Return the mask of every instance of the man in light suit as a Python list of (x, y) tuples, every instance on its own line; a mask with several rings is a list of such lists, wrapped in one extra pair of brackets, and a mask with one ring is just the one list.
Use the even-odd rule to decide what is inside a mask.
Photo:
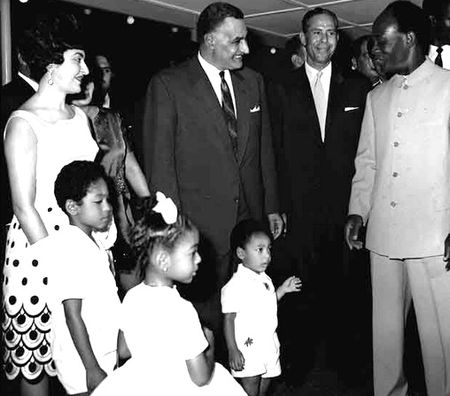
[[(249, 217), (260, 219), (266, 217), (275, 238), (282, 232), (283, 224), (278, 212), (277, 187), (270, 127), (262, 77), (255, 72), (243, 66), (243, 58), (249, 51), (246, 39), (247, 33), (241, 10), (227, 3), (213, 3), (204, 9), (198, 19), (197, 32), (200, 45), (198, 54), (181, 65), (162, 71), (151, 79), (148, 91), (143, 129), (144, 169), (151, 185), (173, 199), (182, 212), (192, 220), (200, 230), (201, 236), (200, 252), (203, 262), (200, 267), (200, 272), (189, 289), (189, 297), (195, 301), (204, 297), (195, 295), (202, 292), (207, 284), (212, 285), (213, 304), (205, 309), (199, 304), (200, 317), (208, 327), (219, 328), (221, 314), (219, 300), (220, 289), (231, 276), (229, 261), (229, 237), (232, 229), (239, 220)], [(203, 274), (213, 269), (215, 280), (205, 276), (206, 281), (202, 282)], [(223, 76), (229, 93), (228, 100), (223, 93), (224, 85), (220, 72), (224, 72)]]
[[(339, 358), (335, 350), (338, 343), (334, 320), (337, 310), (335, 304), (342, 293), (335, 293), (342, 280), (343, 232), (354, 167), (353, 163), (359, 135), (366, 94), (369, 88), (368, 80), (357, 77), (345, 77), (331, 60), (338, 43), (338, 21), (336, 15), (327, 9), (316, 8), (307, 12), (303, 18), (300, 39), (306, 50), (306, 63), (300, 68), (293, 71), (279, 84), (274, 84), (270, 89), (271, 116), (278, 156), (278, 167), (282, 210), (287, 216), (287, 242), (299, 276), (304, 279), (304, 292), (311, 297), (313, 312), (317, 318), (314, 334), (318, 335), (320, 348), (316, 351), (316, 365), (336, 368)], [(315, 95), (320, 76), (321, 95)]]
[[(423, 10), (409, 1), (396, 1), (388, 6), (375, 20), (373, 31), (383, 58), (384, 70), (390, 79), (369, 93), (355, 162), (356, 172), (353, 179), (348, 220), (346, 226), (346, 239), (350, 248), (360, 249), (363, 243), (357, 238), (360, 227), (367, 223), (366, 246), (370, 251), (373, 304), (373, 358), (375, 396), (406, 395), (409, 388), (403, 372), (404, 326), (412, 295), (420, 337), (427, 391), (428, 396), (450, 395), (450, 299), (448, 295), (450, 288), (450, 275), (445, 269), (450, 253), (450, 72), (435, 65), (427, 56), (429, 41), (429, 22)], [(448, 296), (442, 298), (441, 290)]]

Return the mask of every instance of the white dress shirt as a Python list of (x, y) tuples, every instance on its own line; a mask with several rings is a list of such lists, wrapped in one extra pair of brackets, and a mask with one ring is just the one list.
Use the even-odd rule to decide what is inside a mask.
[[(324, 93), (325, 99), (325, 103), (324, 105), (326, 110), (328, 107), (328, 102), (332, 69), (331, 61), (325, 68), (321, 70), (322, 74), (320, 80)], [(305, 70), (310, 84), (311, 90), (314, 94), (314, 85), (316, 81), (319, 70), (316, 69), (309, 65), (307, 61), (305, 63)], [(322, 137), (322, 141), (325, 141), (325, 128), (321, 131)], [(326, 123), (326, 116), (325, 121)]]
[[(221, 71), (213, 65), (208, 62), (198, 52), (198, 59), (210, 82), (218, 99), (220, 106), (222, 106), (221, 78), (219, 74)], [(233, 101), (234, 109), (237, 118), (237, 110), (236, 103), (232, 81), (230, 71), (225, 69), (224, 78), (228, 85), (231, 95)]]
[[(443, 68), (450, 70), (450, 45), (445, 45), (443, 46), (442, 47), (443, 51), (441, 53)], [(429, 52), (428, 56), (433, 63), (434, 63), (435, 60), (437, 56), (437, 52), (436, 51), (438, 47), (434, 45), (430, 45)]]

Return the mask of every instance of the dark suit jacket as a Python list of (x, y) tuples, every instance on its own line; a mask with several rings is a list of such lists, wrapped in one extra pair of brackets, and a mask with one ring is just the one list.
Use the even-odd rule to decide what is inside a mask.
[(0, 120), (2, 133), (0, 147), (0, 176), (2, 193), (0, 195), (0, 223), (2, 227), (11, 220), (13, 212), (11, 202), (9, 185), (3, 145), (3, 134), (6, 123), (11, 113), (18, 108), (35, 93), (32, 87), (20, 77), (16, 76), (11, 82), (1, 87), (1, 99), (0, 106), (1, 116)]
[(229, 235), (237, 220), (238, 200), (242, 186), (250, 216), (261, 219), (263, 214), (278, 212), (276, 177), (270, 126), (262, 77), (247, 67), (231, 73), (237, 108), (238, 136), (238, 159), (235, 158), (220, 104), (209, 81), (198, 60), (194, 57), (178, 66), (163, 71), (152, 78), (147, 94), (143, 133), (144, 170), (152, 187), (170, 196), (186, 215), (194, 222), (201, 232), (213, 245), (219, 254), (225, 254), (229, 248)]
[(282, 209), (288, 213), (290, 231), (297, 237), (307, 241), (311, 236), (312, 227), (319, 225), (343, 225), (346, 217), (352, 177), (354, 172), (354, 163), (366, 97), (369, 87), (367, 81), (357, 78), (346, 78), (333, 67), (329, 95), (324, 144), (321, 139), (320, 127), (308, 78), (304, 66), (288, 74), (284, 81), (270, 87), (271, 110), (274, 138), (276, 144)]

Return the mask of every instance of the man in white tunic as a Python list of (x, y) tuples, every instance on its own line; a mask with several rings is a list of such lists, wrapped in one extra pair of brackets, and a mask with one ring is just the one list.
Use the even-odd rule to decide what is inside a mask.
[(370, 250), (373, 304), (374, 396), (406, 395), (408, 387), (403, 371), (404, 333), (405, 321), (412, 297), (414, 301), (422, 350), (428, 396), (450, 395), (450, 298), (442, 295), (450, 292), (450, 273), (445, 269), (449, 256), (450, 204), (450, 73), (435, 65), (426, 57), (429, 43), (427, 18), (421, 9), (409, 2), (397, 1), (388, 6), (377, 18), (372, 29), (382, 54), (385, 72), (391, 76), (390, 80), (371, 91), (368, 96), (359, 145), (355, 162), (356, 172), (353, 178), (348, 220), (345, 228), (346, 240), (350, 248), (360, 249), (363, 243), (357, 239), (360, 227), (367, 223), (366, 248)]

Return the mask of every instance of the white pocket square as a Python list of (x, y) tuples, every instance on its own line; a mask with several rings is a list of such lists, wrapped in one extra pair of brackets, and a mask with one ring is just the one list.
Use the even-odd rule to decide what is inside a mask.
[(260, 107), (259, 105), (255, 105), (254, 107), (250, 109), (250, 113), (258, 112), (260, 111)]
[(345, 107), (344, 110), (345, 112), (349, 111), (353, 111), (354, 110), (359, 109), (359, 107)]

